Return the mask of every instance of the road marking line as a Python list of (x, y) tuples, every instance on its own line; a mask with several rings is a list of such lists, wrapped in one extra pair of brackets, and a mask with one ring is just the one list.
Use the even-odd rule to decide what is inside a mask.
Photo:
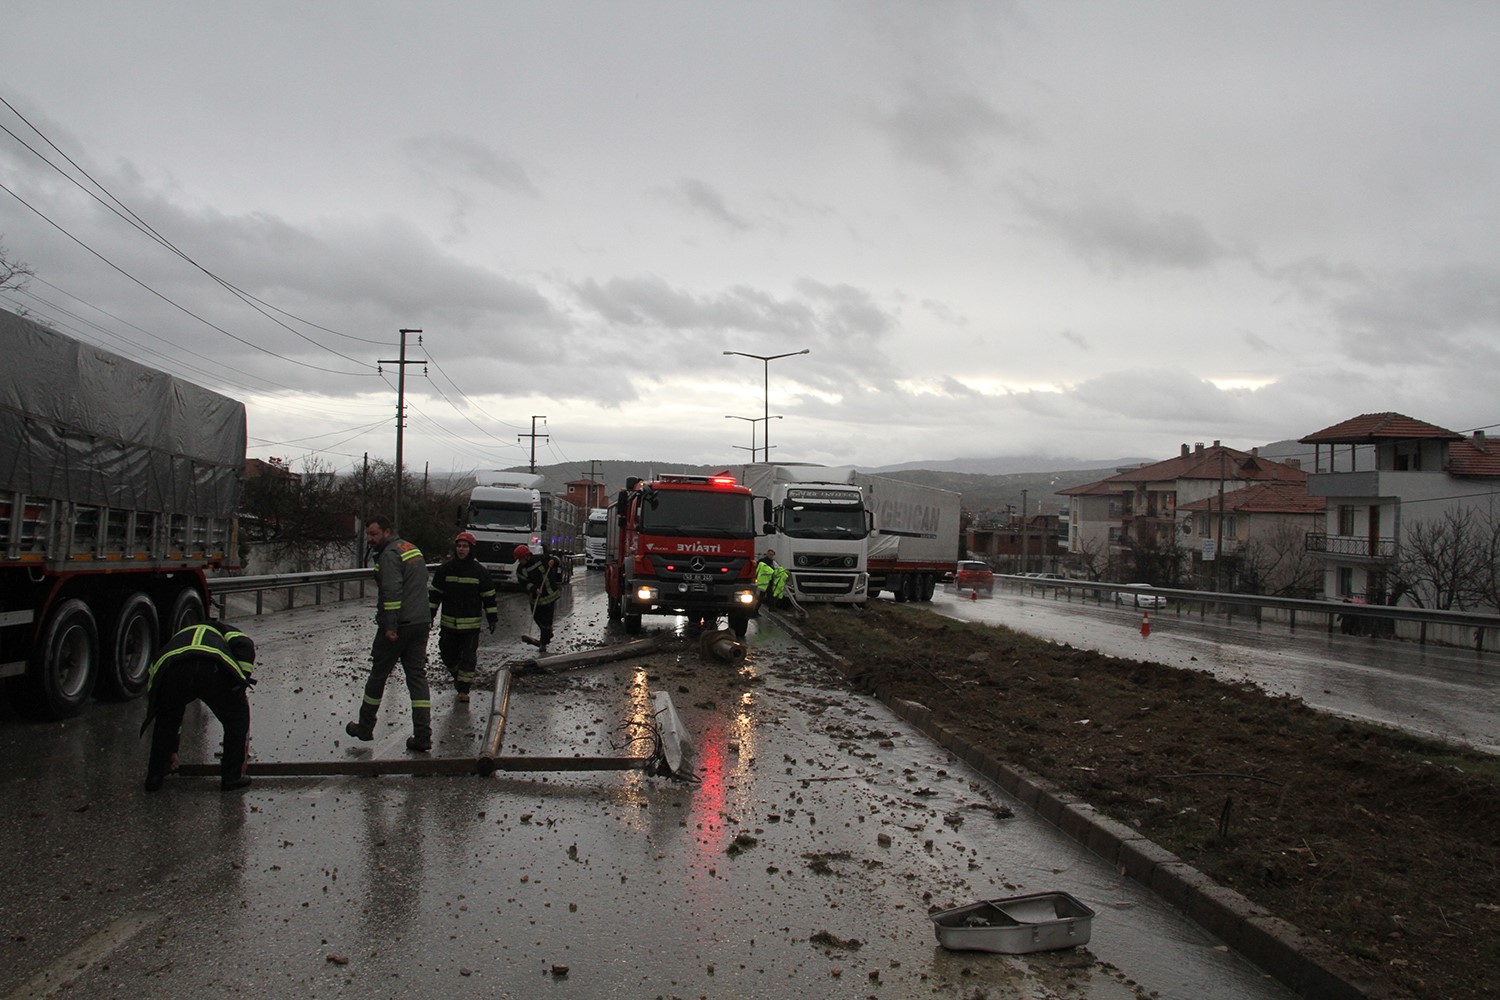
[(35, 1000), (49, 996), (71, 985), (93, 966), (147, 927), (159, 921), (161, 915), (148, 911), (135, 911), (115, 920), (34, 976), (3, 1000)]

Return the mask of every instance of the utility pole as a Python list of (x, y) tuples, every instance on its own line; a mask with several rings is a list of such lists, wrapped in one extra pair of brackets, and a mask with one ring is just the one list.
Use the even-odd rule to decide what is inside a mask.
[(392, 515), (394, 529), (399, 533), (400, 523), (402, 482), (404, 469), (403, 460), (403, 451), (405, 370), (409, 364), (426, 364), (425, 360), (408, 360), (406, 356), (407, 352), (407, 335), (418, 334), (418, 345), (423, 330), (403, 328), (399, 330), (400, 344), (399, 358), (395, 360), (379, 359), (378, 364), (398, 364), (398, 395), (394, 508)]
[(1220, 586), (1220, 567), (1223, 555), (1224, 508), (1225, 498), (1225, 451), (1220, 446), (1219, 457), (1219, 476), (1218, 499), (1217, 534), (1215, 549), (1213, 592), (1219, 592)]
[(549, 434), (538, 434), (536, 431), (536, 424), (537, 420), (546, 420), (545, 415), (534, 415), (531, 417), (532, 425), (532, 430), (530, 434), (518, 434), (518, 442), (524, 438), (530, 438), (531, 442), (530, 447), (530, 464), (529, 471), (534, 474), (536, 472), (535, 449), (535, 442), (538, 437), (544, 438), (548, 438)]
[[(603, 497), (604, 490), (602, 489), (603, 484), (598, 483), (597, 476), (597, 467), (599, 464), (599, 460), (590, 460), (590, 465), (589, 478), (590, 486), (589, 507), (598, 506)], [(596, 484), (602, 488), (597, 490), (595, 488)]]
[(1022, 539), (1021, 572), (1025, 573), (1028, 568), (1029, 530), (1027, 511), (1028, 507), (1028, 490), (1023, 489), (1021, 509), (1022, 513)]

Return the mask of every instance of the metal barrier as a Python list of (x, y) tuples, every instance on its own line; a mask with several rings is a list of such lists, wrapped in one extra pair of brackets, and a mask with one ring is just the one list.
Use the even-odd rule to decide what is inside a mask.
[(1249, 609), (1259, 623), (1262, 610), (1273, 609), (1286, 615), (1289, 628), (1296, 629), (1297, 615), (1326, 619), (1328, 631), (1333, 631), (1341, 618), (1348, 617), (1362, 622), (1383, 621), (1416, 623), (1418, 627), (1417, 641), (1426, 643), (1428, 625), (1451, 627), (1463, 633), (1473, 629), (1473, 646), (1478, 651), (1485, 649), (1484, 633), (1489, 630), (1500, 630), (1500, 615), (1330, 601), (1136, 586), (1074, 579), (996, 574), (996, 579), (1023, 588), (1067, 592), (1067, 600), (1072, 601), (1075, 590), (1083, 601), (1120, 603), (1122, 597), (1134, 605), (1134, 595), (1158, 595), (1176, 603), (1177, 614), (1182, 614), (1184, 606), (1197, 605), (1200, 617), (1206, 615), (1208, 609), (1222, 607), (1231, 619), (1239, 608)]
[(265, 596), (267, 592), (284, 590), (286, 594), (286, 609), (295, 608), (298, 589), (312, 588), (312, 605), (322, 604), (325, 588), (334, 588), (338, 602), (346, 599), (346, 586), (357, 585), (357, 597), (365, 597), (365, 584), (374, 581), (375, 571), (373, 567), (351, 569), (238, 577), (211, 577), (207, 580), (211, 602), (217, 607), (220, 617), (225, 617), (228, 595), (255, 593), (255, 615), (264, 614)]

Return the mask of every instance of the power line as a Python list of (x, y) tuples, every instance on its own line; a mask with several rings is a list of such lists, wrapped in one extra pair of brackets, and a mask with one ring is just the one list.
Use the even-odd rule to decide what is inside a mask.
[(121, 275), (158, 298), (201, 323), (239, 343), (291, 364), (331, 374), (373, 377), (375, 372), (350, 372), (326, 368), (306, 362), (294, 360), (236, 335), (192, 311), (128, 272), (51, 219), (7, 186), (0, 182), (0, 188), (48, 224)]
[(0, 101), (48, 145), (110, 200), (105, 201), (4, 125), (0, 128), (72, 184), (122, 220), (210, 278), (267, 318), (292, 334), (317, 347), (356, 364), (361, 362), (321, 344), (270, 315), (264, 310), (269, 309), (320, 331), (361, 343), (378, 344), (382, 341), (357, 337), (327, 328), (272, 305), (245, 291), (202, 265), (149, 224), (53, 142), (23, 114), (1, 96)]

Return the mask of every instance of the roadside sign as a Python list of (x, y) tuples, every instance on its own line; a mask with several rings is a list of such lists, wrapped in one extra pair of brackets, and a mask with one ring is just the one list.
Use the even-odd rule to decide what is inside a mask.
[(1203, 539), (1202, 546), (1202, 561), (1207, 562), (1215, 561), (1216, 555), (1216, 544), (1215, 540), (1211, 538)]

